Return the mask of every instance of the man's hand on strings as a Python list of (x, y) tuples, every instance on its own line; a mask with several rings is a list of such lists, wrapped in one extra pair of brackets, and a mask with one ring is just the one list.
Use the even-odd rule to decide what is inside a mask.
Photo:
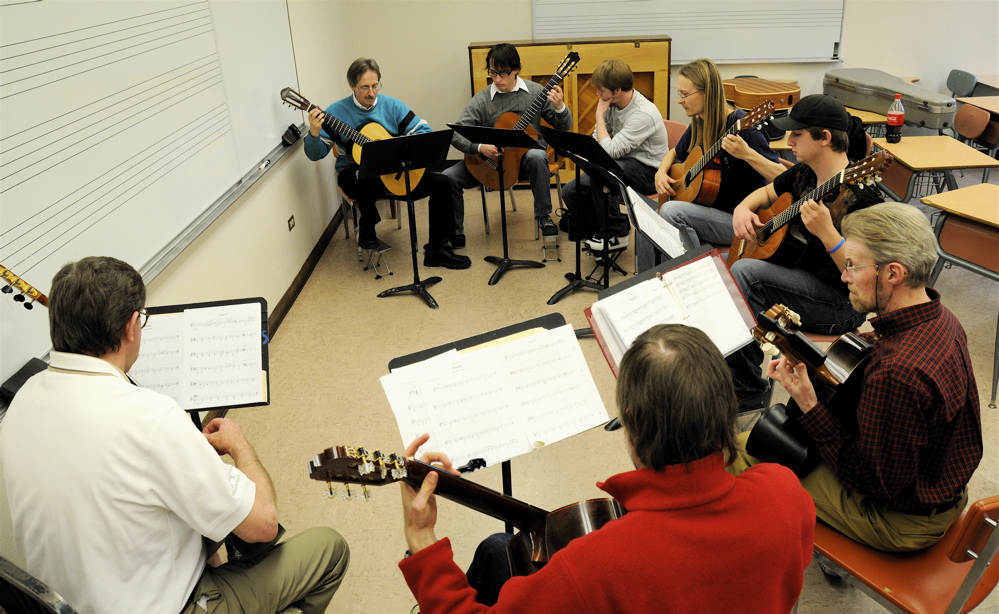
[[(405, 482), (400, 482), (404, 519), (404, 532), (410, 551), (414, 554), (438, 541), (434, 531), (437, 519), (437, 507), (434, 492), (439, 480), (437, 473), (429, 472), (418, 491)], [(419, 460), (432, 465), (450, 473), (458, 474), (447, 455), (441, 452), (427, 452)], [(429, 434), (423, 434), (405, 448), (404, 455), (408, 458), (412, 458), (421, 446), (429, 440)]]
[(775, 381), (779, 382), (796, 402), (802, 411), (806, 413), (815, 407), (818, 403), (815, 391), (808, 374), (807, 367), (804, 363), (797, 363), (791, 360), (786, 356), (782, 356), (778, 359), (770, 361), (767, 368), (767, 376)]
[(314, 108), (308, 114), (310, 129), (310, 135), (314, 137), (319, 137), (320, 131), (322, 128), (322, 121), (325, 115), (320, 109)]
[(830, 210), (822, 203), (810, 199), (801, 205), (801, 218), (808, 231), (825, 244), (835, 244), (839, 239), (839, 233), (836, 229), (832, 221)]
[(756, 229), (764, 226), (758, 215), (747, 207), (740, 205), (733, 210), (733, 228), (735, 236), (750, 242), (756, 242)]
[(479, 147), (479, 154), (483, 156), (494, 160), (498, 160), (499, 150), (495, 145), (480, 144)]
[(558, 85), (555, 85), (548, 93), (547, 97), (555, 110), (561, 112), (564, 107), (564, 96), (562, 88)]

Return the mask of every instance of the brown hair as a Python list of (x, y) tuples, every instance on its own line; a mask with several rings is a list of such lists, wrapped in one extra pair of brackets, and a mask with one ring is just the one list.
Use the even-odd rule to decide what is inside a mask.
[(687, 64), (680, 68), (679, 75), (684, 77), (690, 81), (704, 97), (704, 104), (703, 117), (692, 117), (690, 147), (699, 147), (704, 151), (721, 138), (727, 127), (727, 116), (734, 110), (726, 103), (722, 80), (716, 65), (710, 59), (698, 59)]
[(619, 90), (629, 91), (633, 89), (633, 73), (628, 64), (620, 60), (614, 59), (603, 60), (594, 70), (591, 76), (591, 84), (596, 88), (602, 88), (612, 91)]

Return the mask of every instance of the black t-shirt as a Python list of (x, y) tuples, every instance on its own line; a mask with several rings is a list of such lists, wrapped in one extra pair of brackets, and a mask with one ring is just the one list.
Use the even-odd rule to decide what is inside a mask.
[[(719, 190), (712, 207), (729, 213), (750, 193), (767, 184), (767, 180), (745, 161), (731, 156), (722, 149), (716, 157), (720, 159), (721, 169)], [(773, 162), (779, 162), (779, 157), (770, 149), (768, 140), (760, 130), (748, 129), (738, 133), (746, 142), (748, 146)], [(689, 152), (692, 130), (689, 126), (675, 147), (676, 162), (685, 162)], [(726, 123), (726, 128), (730, 127), (739, 119), (746, 115), (745, 111), (740, 109), (729, 114)], [(706, 146), (711, 147), (713, 142)]]
[[(821, 241), (810, 233), (802, 222), (799, 214), (788, 224), (788, 239), (798, 238), (806, 242), (806, 247), (803, 255), (796, 268), (810, 271), (824, 283), (847, 292), (846, 285), (840, 279), (841, 273)], [(822, 201), (830, 210), (835, 229), (840, 230), (842, 218), (849, 213), (884, 201), (884, 195), (875, 186), (857, 185), (841, 185)], [(817, 177), (811, 168), (803, 164), (799, 163), (777, 177), (772, 184), (778, 196), (790, 193), (794, 202), (806, 195), (817, 186)]]

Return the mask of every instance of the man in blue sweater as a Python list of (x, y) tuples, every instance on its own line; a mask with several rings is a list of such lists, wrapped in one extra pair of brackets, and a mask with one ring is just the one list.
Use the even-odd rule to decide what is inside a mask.
[[(406, 136), (433, 131), (428, 123), (414, 114), (406, 105), (397, 99), (379, 94), (381, 73), (377, 63), (370, 58), (358, 58), (349, 67), (346, 77), (353, 94), (330, 105), (324, 112), (314, 108), (309, 114), (310, 131), (304, 140), (304, 151), (311, 160), (317, 161), (328, 155), (332, 146), (322, 139), (330, 140), (337, 148), (336, 168), (339, 186), (347, 196), (357, 201), (360, 214), (359, 243), (362, 248), (370, 249), (378, 246), (374, 227), (381, 220), (375, 204), (377, 199), (390, 197), (380, 178), (358, 178), (359, 167), (348, 153), (352, 141), (340, 132), (329, 134), (323, 126), (327, 115), (346, 125), (345, 129), (359, 130), (370, 123), (378, 123), (392, 136)], [(413, 191), (413, 199), (420, 199), (429, 195), (429, 242), (424, 247), (424, 265), (430, 267), (444, 267), (452, 269), (470, 268), (471, 262), (468, 257), (457, 255), (444, 242), (454, 234), (450, 180), (438, 174), (427, 172)]]

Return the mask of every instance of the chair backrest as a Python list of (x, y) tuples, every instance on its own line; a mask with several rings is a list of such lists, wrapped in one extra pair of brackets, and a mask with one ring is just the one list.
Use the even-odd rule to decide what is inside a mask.
[(680, 122), (664, 119), (664, 123), (668, 137), (668, 146), (670, 150), (674, 149), (676, 145), (689, 125)]
[(0, 557), (0, 609), (10, 613), (27, 614), (77, 614), (76, 610), (69, 605), (63, 598), (49, 588), (43, 583), (5, 558)]
[(962, 104), (958, 109), (955, 115), (954, 124), (954, 128), (960, 136), (971, 140), (979, 138), (985, 130), (989, 123), (991, 114), (987, 111), (974, 105), (966, 104)]
[(969, 72), (957, 69), (953, 69), (949, 74), (947, 80), (947, 86), (954, 98), (971, 96), (977, 84), (977, 76)]

